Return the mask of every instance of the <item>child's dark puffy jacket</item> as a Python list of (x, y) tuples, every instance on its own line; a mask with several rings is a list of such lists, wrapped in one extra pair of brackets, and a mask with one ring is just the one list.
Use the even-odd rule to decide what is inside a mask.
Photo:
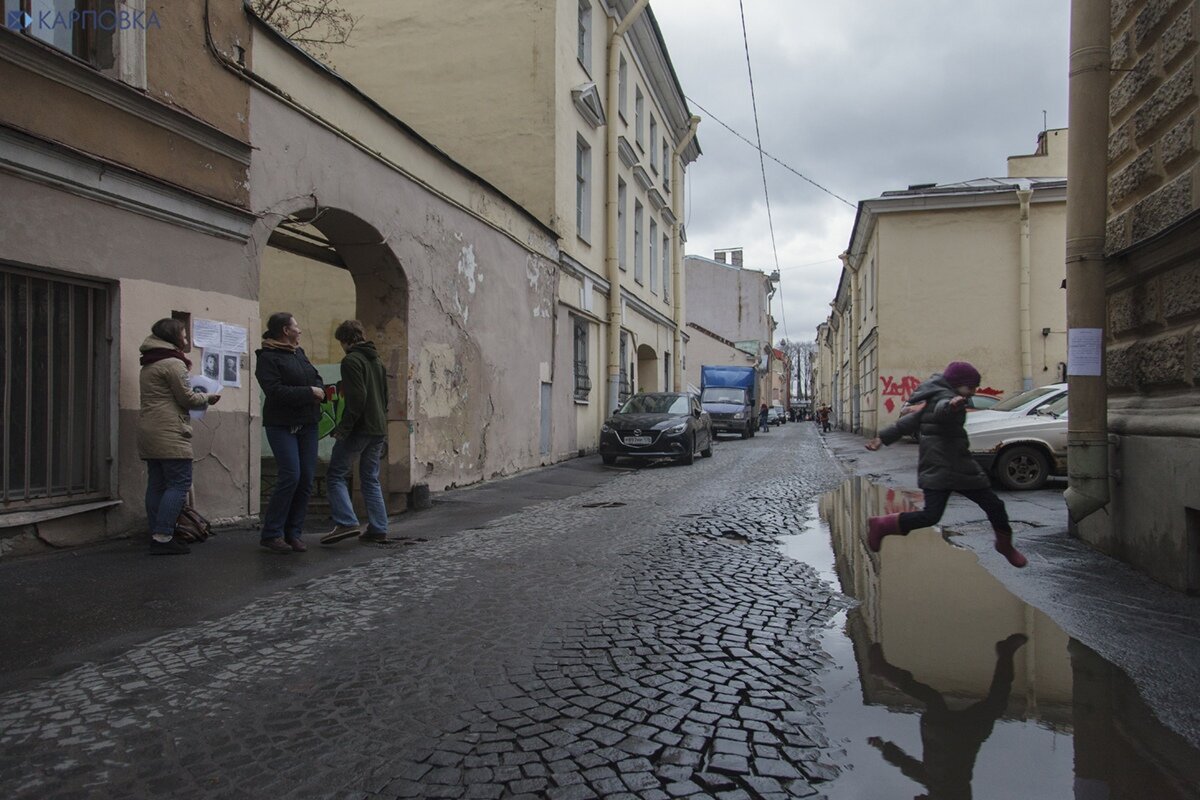
[(918, 484), (921, 489), (940, 490), (967, 490), (990, 488), (990, 480), (970, 454), (969, 439), (964, 427), (967, 412), (965, 404), (957, 409), (949, 408), (949, 402), (958, 394), (940, 374), (935, 374), (918, 386), (906, 402), (913, 404), (926, 402), (922, 411), (901, 418), (879, 432), (879, 438), (886, 444), (891, 444), (904, 436), (920, 431), (918, 470)]

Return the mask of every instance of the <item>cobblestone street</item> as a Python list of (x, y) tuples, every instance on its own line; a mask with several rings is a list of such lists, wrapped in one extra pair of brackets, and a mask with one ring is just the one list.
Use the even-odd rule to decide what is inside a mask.
[(380, 556), (260, 598), (233, 613), (135, 645), (117, 656), (0, 696), (0, 790), (6, 797), (554, 797), (816, 797), (838, 768), (818, 721), (821, 631), (847, 604), (803, 564), (780, 554), (775, 537), (803, 529), (817, 497), (843, 479), (811, 425), (787, 425), (747, 441), (729, 440), (693, 466), (655, 465), (622, 475), (598, 488), (414, 546), (380, 548)]

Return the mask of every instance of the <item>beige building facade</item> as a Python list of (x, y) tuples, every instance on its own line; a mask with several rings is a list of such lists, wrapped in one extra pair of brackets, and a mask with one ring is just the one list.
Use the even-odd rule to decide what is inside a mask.
[(687, 382), (699, 388), (702, 365), (756, 366), (759, 376), (759, 397), (769, 404), (782, 387), (782, 381), (775, 377), (773, 347), (775, 324), (769, 309), (776, 288), (773, 277), (761, 271), (744, 268), (742, 248), (715, 251), (713, 259), (690, 254), (684, 257), (685, 293), (688, 300), (687, 324), (694, 337), (689, 345)]
[[(254, 352), (266, 315), (284, 309), (299, 317), (313, 361), (329, 365), (337, 359), (328, 337), (334, 319), (361, 318), (385, 358), (390, 392), (385, 490), (391, 510), (403, 508), (409, 489), (421, 482), (434, 491), (520, 471), (576, 452), (575, 404), (552, 390), (556, 382), (572, 385), (571, 321), (558, 313), (561, 267), (557, 233), (504, 193), (439, 150), (355, 86), (304, 54), (236, 3), (179, 0), (160, 28), (128, 34), (92, 59), (84, 45), (56, 34), (0, 29), (0, 286), (0, 333), (4, 348), (0, 555), (29, 553), (144, 531), (145, 466), (137, 457), (139, 345), (155, 320), (165, 316), (230, 323), (248, 331), (247, 352), (237, 353), (221, 403), (194, 424), (196, 507), (213, 520), (248, 520), (258, 513), (262, 489), (261, 396), (254, 378)], [(193, 351), (194, 373), (205, 351)]]
[(1034, 155), (1009, 158), (1009, 176), (956, 183), (915, 185), (860, 202), (831, 315), (817, 342), (823, 350), (818, 371), (818, 405), (831, 405), (836, 426), (872, 435), (898, 417), (899, 407), (920, 382), (953, 360), (969, 360), (984, 375), (980, 393), (1004, 397), (1037, 386), (1066, 380), (1066, 337), (1064, 275), (1066, 130), (1044, 131)]
[(444, 151), (489, 181), (559, 236), (561, 274), (554, 314), (558, 351), (571, 354), (566, 376), (556, 371), (554, 403), (566, 402), (573, 411), (574, 439), (557, 456), (595, 450), (603, 418), (631, 391), (681, 388), (687, 339), (682, 286), (682, 215), (686, 166), (699, 156), (695, 126), (652, 11), (634, 0), (521, 0), (509, 3), (482, 3), (471, 0), (419, 0), (402, 4), (382, 0), (348, 0), (346, 6), (358, 19), (353, 46), (335, 54), (338, 70)]

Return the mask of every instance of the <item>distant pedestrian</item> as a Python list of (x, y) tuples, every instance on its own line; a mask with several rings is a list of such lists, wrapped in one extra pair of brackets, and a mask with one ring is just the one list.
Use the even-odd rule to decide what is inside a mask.
[(191, 363), (185, 354), (191, 350), (187, 327), (181, 320), (166, 318), (156, 322), (141, 347), (139, 382), (140, 402), (137, 436), (138, 455), (147, 463), (148, 476), (145, 499), (145, 507), (151, 535), (150, 553), (156, 555), (187, 554), (191, 549), (176, 533), (176, 523), (192, 485), (193, 455), (190, 410), (205, 408), (218, 402), (221, 395), (194, 390), (188, 381)]
[(277, 466), (276, 480), (262, 520), (259, 544), (269, 552), (280, 554), (303, 552), (307, 549), (301, 538), (316, 468), (320, 406), (325, 397), (323, 381), (299, 345), (301, 330), (292, 314), (285, 312), (271, 314), (262, 341), (262, 348), (256, 351), (256, 377), (264, 393), (263, 426)]
[(759, 424), (761, 433), (769, 431), (768, 423), (769, 419), (769, 408), (765, 402), (761, 406), (759, 413)]
[(1027, 560), (1012, 544), (1013, 535), (1004, 503), (990, 488), (990, 480), (970, 454), (968, 437), (964, 427), (969, 400), (981, 382), (979, 371), (967, 362), (956, 361), (918, 386), (908, 400), (914, 411), (883, 430), (865, 446), (873, 451), (919, 431), (918, 484), (925, 494), (924, 510), (873, 517), (868, 520), (868, 546), (873, 551), (879, 551), (882, 538), (894, 534), (907, 535), (909, 531), (934, 525), (941, 519), (951, 493), (958, 492), (983, 508), (992, 525), (995, 538), (994, 547), (1015, 567), (1026, 567)]
[[(341, 363), (341, 393), (345, 401), (341, 421), (331, 434), (335, 440), (327, 474), (328, 497), (335, 527), (320, 539), (322, 544), (332, 544), (357, 534), (362, 542), (385, 542), (388, 530), (388, 518), (379, 478), (380, 462), (386, 447), (388, 390), (386, 371), (374, 344), (366, 339), (362, 322), (348, 319), (339, 325), (334, 334), (346, 354)], [(368, 526), (363, 532), (353, 508), (347, 482), (355, 458), (358, 462), (360, 490), (367, 510)]]
[(828, 432), (831, 430), (830, 421), (830, 409), (828, 406), (824, 406), (818, 411), (819, 421), (821, 426), (822, 432)]

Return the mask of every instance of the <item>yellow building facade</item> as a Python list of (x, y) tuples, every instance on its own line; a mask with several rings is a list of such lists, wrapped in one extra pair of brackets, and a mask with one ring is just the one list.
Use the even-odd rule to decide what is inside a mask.
[(831, 405), (836, 427), (872, 435), (898, 418), (900, 406), (919, 383), (954, 359), (972, 362), (984, 376), (980, 393), (1005, 397), (1033, 387), (1066, 380), (1065, 268), (1066, 130), (1042, 132), (1035, 154), (1009, 158), (1009, 176), (946, 184), (919, 184), (860, 202), (832, 312), (817, 341), (823, 352), (818, 361), (818, 404)]

